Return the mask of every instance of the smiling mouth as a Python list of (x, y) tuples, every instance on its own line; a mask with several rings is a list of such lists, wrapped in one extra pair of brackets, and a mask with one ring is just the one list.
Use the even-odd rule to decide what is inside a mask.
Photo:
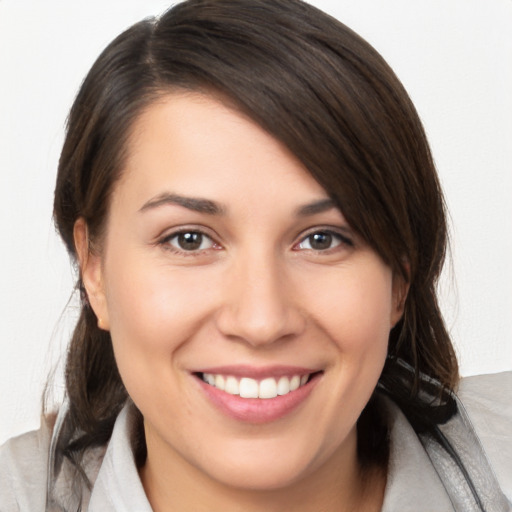
[(237, 377), (229, 375), (206, 373), (198, 373), (196, 374), (203, 382), (228, 394), (246, 398), (272, 399), (278, 396), (284, 396), (306, 385), (312, 379), (322, 372), (316, 372), (301, 375), (283, 376), (277, 378), (269, 377), (260, 380), (247, 377)]

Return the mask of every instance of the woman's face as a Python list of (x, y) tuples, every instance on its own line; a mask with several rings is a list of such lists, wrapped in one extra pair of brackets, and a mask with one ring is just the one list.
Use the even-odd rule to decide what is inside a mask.
[(375, 387), (385, 361), (389, 331), (401, 315), (398, 306), (400, 292), (389, 267), (354, 232), (323, 189), (287, 149), (249, 119), (206, 95), (174, 93), (150, 106), (135, 123), (122, 176), (115, 186), (101, 256), (90, 255), (82, 271), (91, 302), (104, 328), (110, 329), (118, 367), (127, 391), (144, 416), (149, 464), (190, 473), (234, 486), (255, 489), (277, 489), (327, 469), (347, 467), (356, 462), (356, 422)]

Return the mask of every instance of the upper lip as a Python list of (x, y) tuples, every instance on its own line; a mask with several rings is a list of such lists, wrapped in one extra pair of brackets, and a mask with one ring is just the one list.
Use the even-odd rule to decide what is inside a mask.
[(280, 377), (284, 376), (291, 377), (297, 375), (305, 375), (318, 372), (321, 369), (315, 369), (303, 367), (286, 365), (277, 365), (257, 367), (248, 365), (227, 365), (225, 366), (219, 366), (203, 368), (195, 370), (191, 373), (203, 373), (239, 377), (249, 377), (257, 380), (272, 377)]

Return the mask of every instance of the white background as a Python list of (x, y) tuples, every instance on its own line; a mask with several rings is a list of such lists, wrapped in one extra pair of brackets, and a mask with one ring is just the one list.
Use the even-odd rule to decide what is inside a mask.
[[(445, 315), (459, 354), (462, 375), (503, 371), (512, 367), (512, 0), (320, 0), (311, 2), (334, 15), (370, 41), (390, 63), (407, 88), (425, 124), (447, 198), (452, 227), (452, 256), (441, 285)], [(49, 373), (64, 350), (77, 311), (73, 301), (66, 307), (72, 291), (74, 274), (51, 222), (53, 189), (65, 118), (81, 80), (103, 47), (126, 27), (148, 15), (161, 13), (170, 3), (164, 0), (0, 0), (0, 443), (8, 437), (40, 425), (41, 394)], [(63, 388), (57, 370), (55, 393), (57, 401)]]

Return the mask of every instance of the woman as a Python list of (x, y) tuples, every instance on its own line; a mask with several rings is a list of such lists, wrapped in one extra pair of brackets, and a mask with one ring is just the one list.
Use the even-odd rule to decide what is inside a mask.
[[(443, 200), (423, 129), (403, 88), (383, 59), (351, 30), (308, 5), (293, 0), (191, 1), (177, 5), (157, 20), (144, 20), (121, 35), (106, 49), (90, 71), (72, 107), (55, 190), (55, 221), (67, 248), (79, 265), (82, 312), (69, 349), (66, 371), (67, 401), (56, 418), (38, 433), (13, 441), (2, 449), (1, 506), (12, 510), (119, 510), (481, 510), (509, 510), (510, 478), (503, 469), (510, 454), (507, 440), (481, 439), (493, 454), (495, 474), (454, 391), (458, 382), (457, 362), (438, 307), (435, 286), (444, 258), (446, 231)], [(495, 428), (505, 430), (512, 420), (497, 408)], [(484, 381), (488, 386), (507, 386), (507, 376)], [(470, 411), (480, 412), (469, 399)]]

